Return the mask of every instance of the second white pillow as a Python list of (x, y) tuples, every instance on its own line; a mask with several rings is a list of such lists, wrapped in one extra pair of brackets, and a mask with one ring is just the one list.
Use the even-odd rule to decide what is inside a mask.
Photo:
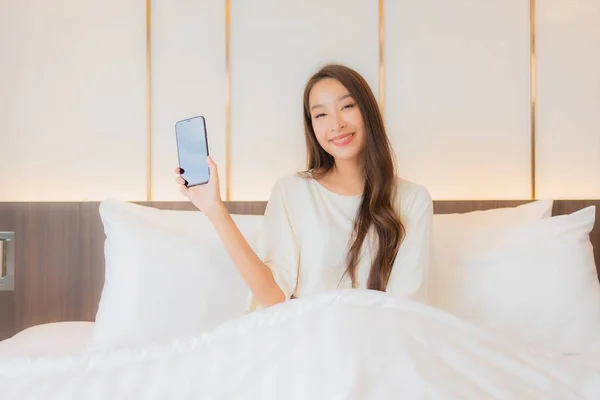
[(445, 286), (439, 289), (439, 307), (476, 324), (524, 341), (530, 345), (561, 353), (577, 353), (585, 350), (600, 337), (600, 287), (592, 247), (589, 236), (595, 221), (595, 207), (591, 206), (568, 215), (563, 215), (510, 227), (481, 229), (480, 234), (470, 237), (464, 245), (471, 249), (455, 258), (454, 274), (446, 276)]

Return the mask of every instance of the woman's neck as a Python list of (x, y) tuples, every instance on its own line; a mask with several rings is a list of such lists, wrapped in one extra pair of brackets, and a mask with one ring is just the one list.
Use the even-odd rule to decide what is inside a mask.
[(361, 166), (355, 160), (344, 160), (342, 161), (336, 160), (335, 165), (328, 175), (327, 183), (337, 191), (341, 191), (345, 194), (354, 195), (362, 194), (365, 180)]

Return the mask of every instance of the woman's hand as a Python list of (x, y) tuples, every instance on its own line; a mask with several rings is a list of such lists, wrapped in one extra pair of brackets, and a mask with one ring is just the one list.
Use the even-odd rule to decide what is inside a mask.
[(210, 176), (209, 180), (206, 184), (194, 186), (189, 188), (185, 186), (185, 182), (181, 175), (181, 171), (179, 167), (174, 168), (177, 175), (176, 182), (179, 186), (180, 192), (187, 198), (200, 210), (210, 217), (210, 215), (216, 212), (224, 206), (220, 196), (220, 187), (217, 166), (209, 155), (207, 161), (210, 172)]

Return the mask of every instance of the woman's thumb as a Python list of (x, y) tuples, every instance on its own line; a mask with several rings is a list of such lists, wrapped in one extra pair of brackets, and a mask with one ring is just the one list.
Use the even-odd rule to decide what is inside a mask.
[(216, 179), (218, 176), (217, 166), (216, 164), (213, 160), (211, 156), (207, 156), (207, 161), (210, 171), (211, 176), (214, 176)]

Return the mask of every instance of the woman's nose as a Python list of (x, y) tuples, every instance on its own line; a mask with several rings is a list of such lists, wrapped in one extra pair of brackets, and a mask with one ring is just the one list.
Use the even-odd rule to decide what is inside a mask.
[(342, 116), (339, 112), (337, 112), (333, 114), (331, 130), (336, 131), (341, 131), (344, 127), (345, 125)]

